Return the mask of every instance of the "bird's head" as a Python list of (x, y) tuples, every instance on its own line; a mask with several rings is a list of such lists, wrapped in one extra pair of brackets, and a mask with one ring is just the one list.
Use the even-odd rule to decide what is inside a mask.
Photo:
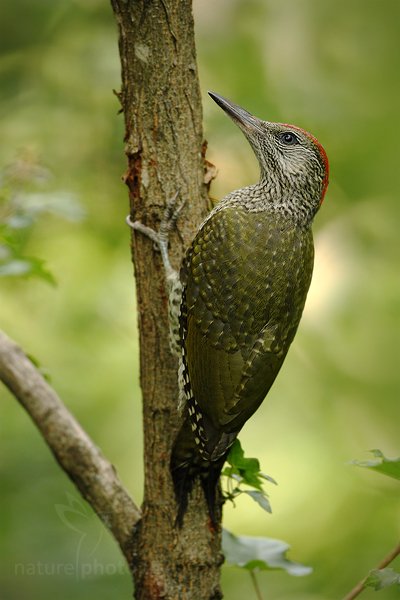
[(259, 162), (261, 174), (261, 184), (265, 185), (272, 202), (280, 204), (289, 211), (299, 210), (311, 218), (315, 215), (323, 200), (328, 184), (329, 170), (328, 159), (325, 151), (322, 146), (314, 136), (298, 127), (288, 124), (268, 122), (259, 119), (237, 105), (217, 94), (208, 92), (212, 98), (231, 118), (240, 128), (248, 140)]

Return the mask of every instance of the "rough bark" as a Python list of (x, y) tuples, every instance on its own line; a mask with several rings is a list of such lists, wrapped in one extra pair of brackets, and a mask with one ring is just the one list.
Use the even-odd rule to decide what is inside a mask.
[(122, 552), (130, 565), (132, 562), (132, 543), (134, 527), (140, 518), (140, 512), (119, 480), (113, 465), (106, 460), (100, 451), (75, 419), (19, 346), (0, 331), (0, 379), (15, 396), (31, 417), (62, 468), (72, 480), (81, 494), (89, 503), (120, 545)]
[[(119, 42), (122, 70), (122, 89), (119, 95), (125, 118), (128, 168), (125, 179), (129, 189), (131, 218), (154, 228), (158, 226), (166, 201), (177, 192), (186, 202), (171, 240), (171, 257), (173, 265), (178, 269), (184, 251), (207, 211), (208, 205), (202, 127), (202, 112), (196, 62), (191, 0), (112, 0), (120, 35)], [(133, 566), (136, 599), (145, 600), (160, 599), (203, 600), (220, 598), (219, 573), (222, 558), (220, 550), (220, 534), (210, 526), (203, 496), (199, 486), (195, 487), (182, 530), (174, 528), (176, 509), (169, 469), (170, 450), (181, 419), (177, 411), (177, 361), (169, 350), (166, 288), (160, 258), (148, 239), (137, 233), (132, 235), (132, 254), (135, 270), (140, 338), (140, 364), (143, 401), (145, 486), (141, 520), (135, 538), (135, 559)]]

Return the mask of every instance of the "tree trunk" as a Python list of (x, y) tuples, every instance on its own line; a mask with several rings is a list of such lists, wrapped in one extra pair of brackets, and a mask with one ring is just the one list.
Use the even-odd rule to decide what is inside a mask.
[[(171, 239), (171, 261), (178, 269), (184, 251), (207, 212), (208, 205), (205, 153), (202, 130), (202, 113), (196, 61), (191, 0), (111, 0), (119, 28), (119, 42), (122, 70), (122, 88), (120, 98), (125, 118), (128, 168), (125, 180), (128, 186), (132, 218), (157, 229), (167, 200), (177, 192), (186, 203)], [(160, 257), (149, 240), (140, 234), (132, 233), (132, 257), (135, 269), (140, 339), (140, 368), (143, 397), (144, 453), (145, 484), (142, 518), (137, 528), (132, 568), (137, 599), (146, 600), (158, 599), (203, 600), (221, 598), (219, 574), (222, 557), (220, 547), (220, 532), (216, 532), (210, 526), (204, 499), (199, 485), (195, 486), (182, 530), (175, 528), (176, 506), (169, 469), (170, 451), (181, 420), (177, 410), (177, 359), (172, 356), (169, 348), (166, 286)]]

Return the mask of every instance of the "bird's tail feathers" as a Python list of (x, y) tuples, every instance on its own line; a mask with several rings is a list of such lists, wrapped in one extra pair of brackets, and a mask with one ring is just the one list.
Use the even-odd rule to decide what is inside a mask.
[(226, 455), (221, 456), (216, 460), (211, 461), (204, 458), (199, 453), (195, 443), (191, 429), (189, 420), (186, 419), (176, 439), (172, 450), (171, 461), (171, 473), (173, 481), (175, 495), (178, 507), (176, 522), (177, 527), (182, 527), (183, 519), (188, 507), (188, 499), (197, 478), (199, 478), (204, 493), (208, 508), (209, 515), (213, 525), (217, 525), (217, 518), (215, 512), (217, 496), (217, 488), (219, 479)]

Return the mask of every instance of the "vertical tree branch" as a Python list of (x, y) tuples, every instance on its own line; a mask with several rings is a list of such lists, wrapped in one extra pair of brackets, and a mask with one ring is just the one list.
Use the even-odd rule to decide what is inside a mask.
[[(132, 218), (156, 229), (167, 200), (177, 192), (186, 203), (171, 243), (171, 257), (174, 267), (179, 268), (184, 250), (207, 211), (207, 190), (204, 180), (205, 165), (203, 151), (202, 113), (196, 61), (191, 0), (111, 0), (121, 35), (119, 41), (122, 70), (122, 88), (120, 96), (126, 124), (125, 150), (128, 160), (128, 168), (125, 180), (128, 186)], [(135, 544), (137, 560), (134, 569), (136, 597), (145, 600), (156, 598), (204, 600), (219, 598), (220, 535), (208, 527), (208, 516), (200, 487), (196, 485), (182, 531), (174, 527), (176, 508), (169, 469), (170, 450), (180, 422), (177, 410), (177, 359), (170, 354), (168, 338), (167, 296), (160, 258), (147, 238), (137, 233), (132, 235), (132, 254), (135, 270), (140, 339), (140, 365), (143, 396), (145, 487), (142, 519)]]

